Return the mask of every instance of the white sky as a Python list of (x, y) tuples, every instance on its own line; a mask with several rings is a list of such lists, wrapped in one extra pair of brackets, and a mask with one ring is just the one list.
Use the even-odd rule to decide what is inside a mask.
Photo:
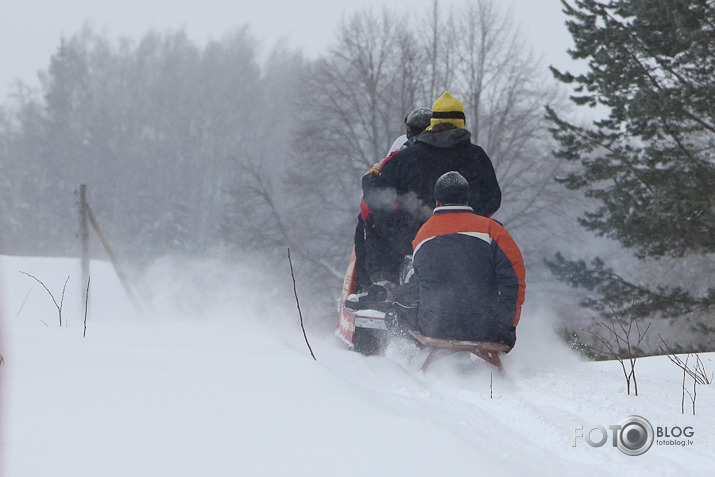
[[(324, 50), (332, 41), (337, 23), (344, 13), (370, 6), (380, 8), (386, 5), (395, 10), (409, 9), (421, 13), (427, 11), (433, 0), (0, 0), (0, 102), (8, 92), (10, 84), (17, 79), (33, 86), (37, 85), (37, 71), (47, 67), (62, 35), (70, 36), (78, 31), (86, 20), (97, 30), (107, 32), (111, 38), (126, 37), (138, 39), (149, 30), (185, 29), (193, 40), (202, 43), (211, 38), (219, 38), (232, 28), (249, 24), (252, 33), (268, 47), (281, 37), (287, 37), (290, 46), (302, 49), (307, 55), (314, 55)], [(571, 64), (565, 49), (571, 46), (570, 37), (563, 23), (564, 19), (559, 0), (493, 0), (505, 8), (511, 5), (515, 22), (521, 26), (535, 53), (543, 54), (546, 65), (551, 64), (562, 68)], [(462, 4), (464, 0), (439, 0), (441, 6)]]

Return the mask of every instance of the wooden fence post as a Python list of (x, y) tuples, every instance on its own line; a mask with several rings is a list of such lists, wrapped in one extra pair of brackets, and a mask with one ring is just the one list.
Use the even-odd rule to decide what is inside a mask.
[[(133, 290), (109, 244), (107, 239), (102, 231), (86, 198), (86, 185), (82, 184), (80, 188), (80, 238), (82, 245), (81, 265), (82, 269), (82, 285), (89, 284), (90, 255), (89, 252), (89, 234), (91, 226), (109, 258), (117, 276), (127, 295), (137, 311), (142, 311), (140, 301)], [(86, 307), (89, 289), (88, 287), (82, 292), (83, 303)]]

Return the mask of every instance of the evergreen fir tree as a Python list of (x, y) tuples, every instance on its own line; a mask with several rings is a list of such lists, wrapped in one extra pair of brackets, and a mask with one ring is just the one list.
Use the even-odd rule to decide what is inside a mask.
[[(578, 106), (607, 108), (608, 116), (584, 128), (568, 122), (547, 108), (547, 114), (553, 125), (552, 132), (561, 145), (556, 154), (577, 164), (575, 171), (559, 179), (567, 188), (581, 191), (594, 202), (594, 207), (580, 218), (581, 225), (598, 235), (618, 241), (644, 263), (662, 259), (686, 259), (698, 256), (701, 266), (711, 267), (715, 245), (715, 4), (710, 0), (561, 0), (575, 47), (568, 52), (574, 59), (588, 61), (587, 73), (576, 75), (551, 68), (556, 78), (574, 88), (572, 100)], [(648, 284), (634, 283), (617, 274), (598, 257), (588, 265), (583, 261), (570, 261), (559, 254), (547, 263), (556, 276), (574, 285), (601, 292), (600, 298), (586, 299), (585, 305), (607, 314), (614, 311), (638, 317), (659, 315), (674, 318), (697, 312), (703, 328), (712, 328), (710, 317), (715, 306), (715, 287), (711, 284), (678, 283), (673, 276), (658, 277)]]

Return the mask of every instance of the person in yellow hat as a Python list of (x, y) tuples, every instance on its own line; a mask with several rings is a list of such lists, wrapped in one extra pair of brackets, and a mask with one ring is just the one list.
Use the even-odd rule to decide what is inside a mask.
[[(469, 182), (469, 205), (477, 214), (489, 217), (497, 211), (501, 203), (501, 192), (492, 163), (483, 148), (471, 142), (471, 133), (466, 128), (466, 118), (463, 104), (448, 91), (433, 102), (430, 126), (418, 136), (413, 144), (383, 163), (380, 168), (373, 168), (364, 176), (362, 182), (364, 199), (371, 212), (377, 217), (399, 213), (400, 220), (385, 220), (384, 223), (394, 224), (394, 230), (382, 231), (390, 238), (391, 246), (378, 251), (368, 251), (368, 256), (377, 258), (365, 264), (372, 284), (393, 284), (398, 282), (399, 268), (405, 256), (413, 255), (411, 243), (420, 227), (430, 218), (435, 207), (434, 188), (438, 178), (450, 171), (457, 171)], [(374, 293), (379, 297), (391, 295), (388, 293)], [(372, 297), (364, 297), (368, 302)]]
[(453, 125), (457, 128), (465, 129), (466, 125), (466, 118), (464, 112), (464, 108), (462, 103), (451, 95), (449, 92), (446, 92), (433, 103), (432, 114), (430, 124), (426, 129), (430, 129), (438, 124), (446, 122)]

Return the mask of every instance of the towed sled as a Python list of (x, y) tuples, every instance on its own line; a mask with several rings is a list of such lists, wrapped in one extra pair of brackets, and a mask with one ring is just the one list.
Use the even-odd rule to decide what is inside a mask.
[[(370, 309), (358, 310), (351, 310), (345, 306), (345, 302), (349, 295), (357, 292), (357, 272), (355, 251), (352, 249), (346, 272), (340, 297), (337, 304), (338, 318), (336, 336), (353, 350), (368, 355), (381, 354), (389, 340), (389, 332), (385, 324), (385, 312)], [(493, 365), (503, 374), (503, 368), (499, 355), (504, 352), (508, 352), (511, 348), (506, 344), (481, 341), (451, 340), (432, 338), (421, 334), (413, 330), (409, 331), (419, 348), (430, 350), (420, 370), (425, 371), (433, 361), (461, 352), (468, 352)]]
[(480, 358), (496, 367), (500, 373), (504, 373), (503, 367), (499, 355), (500, 352), (508, 352), (511, 348), (506, 344), (481, 341), (451, 340), (433, 338), (422, 335), (416, 331), (410, 329), (409, 333), (417, 342), (419, 348), (430, 348), (429, 353), (421, 368), (422, 372), (426, 370), (430, 364), (437, 360), (459, 352), (468, 352)]

